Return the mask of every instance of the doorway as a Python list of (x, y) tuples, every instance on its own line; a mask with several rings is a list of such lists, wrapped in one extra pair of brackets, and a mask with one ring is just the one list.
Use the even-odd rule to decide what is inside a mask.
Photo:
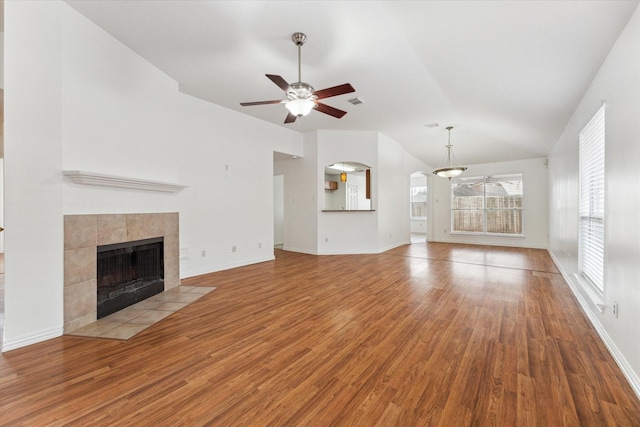
[(427, 176), (422, 172), (413, 172), (410, 177), (410, 223), (411, 243), (425, 243), (427, 234), (427, 221), (428, 195)]
[(274, 248), (282, 249), (284, 241), (284, 175), (276, 175), (273, 179), (273, 209), (274, 211), (273, 215), (274, 221)]

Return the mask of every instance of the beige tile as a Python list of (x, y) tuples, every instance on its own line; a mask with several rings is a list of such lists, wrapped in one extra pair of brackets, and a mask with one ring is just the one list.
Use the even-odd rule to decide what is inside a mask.
[(159, 310), (146, 310), (143, 314), (130, 321), (130, 323), (151, 325), (169, 316), (174, 313), (173, 311)]
[(91, 336), (95, 337), (100, 336), (104, 334), (110, 330), (122, 325), (121, 323), (107, 322), (94, 322), (81, 328), (75, 330), (70, 334), (74, 335), (87, 336)]
[(145, 234), (144, 220), (145, 216), (144, 214), (126, 214), (127, 232), (127, 241), (133, 241), (145, 239), (147, 237)]
[(88, 247), (95, 247), (97, 240), (97, 215), (64, 215), (64, 249), (67, 250)]
[(168, 234), (164, 236), (164, 249), (165, 257), (172, 258), (179, 258), (179, 236), (176, 234)]
[(199, 294), (187, 293), (169, 293), (165, 292), (160, 294), (155, 295), (150, 298), (154, 301), (168, 302), (181, 303), (189, 303), (194, 301), (203, 296)]
[(145, 300), (139, 302), (132, 306), (130, 307), (134, 307), (136, 309), (156, 309), (162, 304), (164, 304), (162, 302), (150, 301), (149, 299), (145, 299)]
[(124, 323), (114, 328), (108, 330), (98, 335), (98, 337), (124, 340), (128, 340), (151, 325), (143, 324)]
[(127, 228), (126, 215), (122, 214), (106, 214), (106, 215), (97, 215), (97, 245), (104, 245), (124, 242), (127, 241)]
[(169, 292), (184, 293), (190, 292), (194, 287), (192, 286), (180, 286), (167, 290), (165, 290), (165, 292)]
[(64, 251), (64, 286), (85, 282), (92, 279), (96, 279), (97, 271), (97, 255), (95, 246), (88, 248), (81, 248)]
[(68, 322), (65, 322), (64, 327), (64, 334), (68, 334), (78, 329), (93, 323), (96, 321), (96, 313), (88, 315), (83, 317), (74, 319)]
[(167, 258), (165, 254), (164, 267), (164, 286), (165, 290), (173, 289), (174, 288), (180, 286), (179, 267), (180, 262), (178, 258)]
[(96, 280), (93, 279), (88, 281), (67, 286), (64, 287), (64, 322), (68, 323), (77, 319), (88, 316), (92, 316), (95, 322), (97, 310)]
[(164, 254), (165, 276), (165, 289), (170, 289), (180, 285), (180, 271), (179, 248), (179, 237), (177, 234), (164, 236)]
[(179, 303), (165, 302), (167, 303), (162, 303), (156, 307), (156, 310), (164, 310), (174, 312), (179, 310), (190, 304), (186, 303)]
[(173, 234), (175, 235), (179, 235), (179, 215), (177, 212), (163, 214), (164, 218), (164, 225), (165, 235), (169, 235)]
[(130, 306), (104, 317), (105, 318), (99, 319), (109, 322), (114, 322), (125, 323), (129, 322), (147, 312), (147, 310), (137, 308), (139, 307)]
[(164, 214), (160, 213), (154, 213), (150, 214), (144, 214), (144, 232), (145, 238), (160, 237), (164, 236), (165, 232), (164, 221)]

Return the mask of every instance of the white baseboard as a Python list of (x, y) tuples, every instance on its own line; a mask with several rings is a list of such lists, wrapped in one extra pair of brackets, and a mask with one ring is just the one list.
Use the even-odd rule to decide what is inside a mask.
[(283, 248), (282, 249), (286, 251), (295, 252), (313, 255), (318, 255), (317, 251), (307, 249), (303, 248), (299, 248), (288, 246), (283, 246)]
[(376, 249), (364, 249), (360, 250), (353, 250), (349, 251), (341, 250), (329, 251), (325, 250), (321, 251), (318, 251), (317, 255), (357, 255), (362, 254), (360, 255), (369, 254), (376, 254), (380, 252)]
[(621, 370), (637, 396), (640, 400), (640, 378), (620, 351), (606, 330), (593, 312), (589, 303), (585, 298), (576, 284), (573, 277), (567, 274), (551, 250), (547, 250), (550, 256), (574, 295), (578, 301), (583, 311), (600, 337)]
[(181, 271), (181, 275), (180, 278), (183, 279), (192, 277), (211, 273), (230, 269), (273, 260), (276, 258), (272, 255), (269, 256), (239, 261), (240, 262), (231, 263), (204, 268), (191, 270), (186, 272)]
[(36, 333), (21, 336), (11, 339), (9, 339), (2, 344), (2, 353), (6, 352), (54, 338), (57, 338), (63, 335), (63, 326), (59, 326), (40, 331)]
[(386, 247), (380, 248), (378, 251), (378, 253), (382, 253), (395, 248), (406, 245), (410, 245), (411, 243), (410, 239), (409, 241), (404, 241), (395, 243), (390, 245)]
[(549, 250), (547, 245), (532, 244), (520, 241), (523, 238), (515, 237), (503, 238), (511, 240), (500, 240), (482, 239), (480, 238), (474, 239), (462, 234), (460, 235), (453, 235), (449, 238), (439, 238), (427, 239), (428, 242), (441, 243), (464, 244), (484, 246), (513, 247), (529, 249), (538, 249)]
[(287, 247), (283, 247), (283, 250), (302, 253), (314, 255), (347, 255), (370, 254), (377, 254), (402, 246), (407, 245), (412, 243), (409, 241), (404, 241), (395, 243), (383, 248), (366, 249), (350, 250), (344, 250), (338, 249), (334, 251), (330, 250), (325, 250), (313, 251), (297, 248)]

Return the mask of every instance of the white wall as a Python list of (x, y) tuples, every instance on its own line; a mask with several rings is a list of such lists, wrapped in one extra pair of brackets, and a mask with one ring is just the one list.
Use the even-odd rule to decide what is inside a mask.
[[(62, 93), (62, 170), (78, 170), (158, 181), (180, 183), (178, 155), (182, 139), (178, 127), (180, 111), (178, 105), (180, 96), (177, 83), (75, 11), (63, 4), (64, 13), (61, 28), (63, 46), (56, 47), (62, 58), (61, 81), (55, 83), (64, 89)], [(63, 214), (175, 212), (180, 209), (177, 195), (77, 185), (65, 180), (63, 188)]]
[(409, 201), (410, 175), (413, 171), (423, 169), (426, 165), (404, 151), (397, 142), (382, 134), (379, 134), (378, 155), (378, 164), (379, 168), (377, 181), (378, 185), (378, 241), (378, 251), (384, 251), (405, 244), (410, 244)]
[(548, 170), (544, 159), (530, 159), (517, 161), (475, 165), (469, 165), (463, 176), (469, 177), (516, 173), (522, 173), (524, 190), (523, 223), (524, 237), (463, 235), (457, 234), (450, 234), (450, 209), (451, 197), (449, 180), (433, 176), (430, 188), (433, 197), (431, 221), (434, 241), (445, 242), (519, 247), (538, 248), (546, 249), (548, 245)]
[(176, 158), (179, 168), (180, 182), (190, 186), (179, 194), (181, 247), (188, 249), (189, 258), (181, 262), (181, 276), (187, 277), (247, 264), (273, 259), (274, 231), (273, 178), (274, 172), (273, 152), (276, 145), (281, 152), (286, 152), (285, 142), (289, 143), (291, 151), (301, 152), (302, 135), (279, 126), (273, 125), (189, 96), (181, 95), (178, 104), (179, 112), (179, 154)]
[[(317, 212), (318, 218), (318, 254), (370, 253), (378, 253), (378, 248), (376, 237), (376, 232), (378, 225), (377, 212), (365, 211), (357, 211), (341, 212)], [(329, 131), (323, 130), (318, 132), (318, 156), (316, 170), (321, 181), (314, 191), (320, 196), (324, 196), (324, 167), (335, 163), (352, 162), (364, 164), (371, 167), (371, 193), (373, 209), (378, 206), (377, 179), (379, 172), (377, 156), (378, 132), (362, 131)]]
[[(61, 1), (56, 1), (6, 2), (5, 77), (7, 86), (5, 112), (7, 118), (5, 168), (6, 270), (4, 351), (61, 334), (63, 321), (63, 215), (93, 213), (180, 212), (180, 247), (188, 250), (188, 257), (181, 262), (181, 278), (273, 258), (273, 150), (298, 155), (302, 154), (302, 134), (179, 93), (177, 84)], [(170, 194), (76, 185), (63, 179), (62, 170), (68, 169), (102, 173), (188, 185), (181, 193)]]
[(62, 58), (61, 51), (62, 37), (60, 24), (69, 7), (57, 2), (11, 2), (5, 2), (5, 85), (10, 89), (5, 91), (5, 282), (5, 318), (3, 348), (21, 346), (62, 334), (63, 269), (62, 171)]
[[(576, 109), (563, 134), (554, 147), (549, 159), (550, 175), (550, 252), (577, 296), (590, 319), (616, 358), (638, 395), (640, 391), (640, 224), (638, 216), (640, 209), (640, 114), (640, 9), (637, 9)], [(578, 134), (605, 100), (605, 238), (604, 303), (609, 306), (602, 313), (577, 283), (573, 275), (577, 273), (578, 227)], [(619, 316), (615, 318), (610, 307), (616, 301), (619, 305)]]

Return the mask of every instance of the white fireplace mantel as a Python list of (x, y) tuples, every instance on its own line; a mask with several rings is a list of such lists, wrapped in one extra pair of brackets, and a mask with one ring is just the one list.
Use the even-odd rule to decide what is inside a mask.
[(161, 192), (176, 193), (188, 187), (187, 186), (173, 183), (162, 182), (110, 175), (96, 173), (83, 171), (71, 170), (66, 170), (62, 173), (73, 182), (77, 184), (88, 185), (112, 187), (129, 189)]

